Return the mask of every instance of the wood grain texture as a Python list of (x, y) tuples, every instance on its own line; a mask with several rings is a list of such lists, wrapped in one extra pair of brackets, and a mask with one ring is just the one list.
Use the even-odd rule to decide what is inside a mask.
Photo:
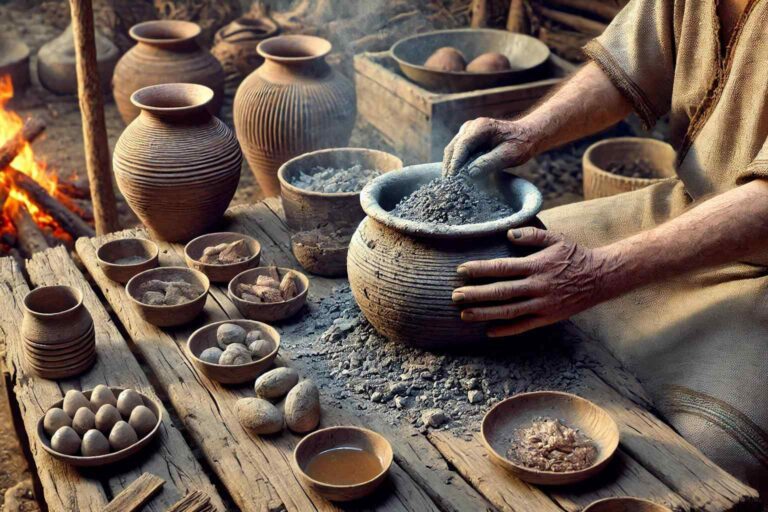
[(140, 510), (143, 505), (157, 492), (161, 489), (165, 482), (162, 478), (156, 476), (150, 473), (143, 473), (140, 477), (135, 480), (115, 497), (104, 509), (104, 512), (134, 512)]

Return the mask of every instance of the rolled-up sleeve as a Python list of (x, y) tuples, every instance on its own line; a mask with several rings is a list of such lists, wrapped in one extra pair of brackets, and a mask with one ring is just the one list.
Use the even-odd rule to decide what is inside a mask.
[(584, 49), (586, 55), (603, 70), (612, 82), (631, 103), (635, 111), (647, 126), (651, 126), (670, 109), (674, 74), (675, 52), (675, 40), (673, 24), (674, 0), (631, 0), (629, 4), (617, 15), (601, 36), (589, 42)]
[(737, 175), (736, 180), (737, 185), (741, 185), (755, 179), (768, 179), (768, 140), (766, 140), (759, 152), (748, 166), (741, 172)]

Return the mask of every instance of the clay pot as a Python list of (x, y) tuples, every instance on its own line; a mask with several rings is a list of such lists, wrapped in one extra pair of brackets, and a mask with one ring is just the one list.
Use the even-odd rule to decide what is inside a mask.
[(249, 74), (263, 63), (264, 59), (257, 53), (257, 45), (263, 40), (277, 35), (280, 29), (274, 20), (268, 17), (253, 18), (249, 17), (241, 17), (218, 30), (214, 39), (214, 45), (211, 52), (220, 62), (228, 79), (236, 80)]
[[(71, 23), (59, 36), (42, 46), (39, 51), (37, 65), (40, 83), (47, 89), (57, 94), (78, 94), (74, 42)], [(119, 57), (119, 52), (116, 46), (108, 39), (97, 32), (95, 36), (96, 40), (97, 60), (97, 67), (102, 90), (108, 90), (111, 78)]]
[(347, 269), (352, 292), (363, 313), (377, 331), (393, 341), (429, 348), (456, 348), (485, 340), (488, 324), (463, 322), (460, 318), (461, 309), (451, 298), (453, 289), (469, 284), (456, 273), (457, 266), (468, 261), (514, 256), (522, 254), (509, 244), (506, 237), (507, 229), (532, 223), (542, 204), (542, 195), (531, 182), (506, 173), (496, 173), (491, 184), (516, 213), (498, 220), (462, 226), (439, 226), (401, 219), (389, 213), (400, 200), (422, 185), (441, 175), (440, 163), (405, 167), (402, 172), (388, 173), (375, 179), (361, 192), (361, 204), (367, 215), (351, 239), (347, 262)]
[(175, 242), (185, 242), (207, 231), (219, 221), (231, 201), (239, 181), (242, 156), (235, 137), (225, 124), (209, 113), (207, 106), (213, 98), (213, 91), (207, 87), (195, 84), (162, 84), (141, 89), (132, 95), (132, 101), (143, 113), (123, 131), (114, 149), (113, 166), (118, 186), (129, 205), (155, 238)]
[(205, 85), (213, 90), (214, 97), (209, 106), (210, 112), (215, 115), (219, 112), (224, 97), (224, 72), (218, 61), (206, 50), (200, 47), (196, 40), (200, 33), (200, 27), (193, 22), (170, 20), (159, 20), (140, 23), (130, 29), (130, 36), (138, 43), (125, 54), (116, 65), (113, 81), (113, 95), (123, 121), (128, 124), (139, 115), (139, 109), (130, 99), (134, 92), (146, 86), (169, 83), (191, 83)]
[(9, 75), (14, 91), (18, 93), (24, 90), (28, 85), (30, 80), (29, 61), (29, 57), (30, 53), (27, 45), (21, 41), (5, 37), (0, 37), (0, 76)]
[(279, 166), (295, 156), (322, 148), (346, 146), (354, 124), (356, 113), (354, 88), (350, 81), (332, 69), (324, 59), (331, 49), (330, 42), (317, 37), (301, 35), (286, 35), (268, 39), (258, 44), (257, 51), (266, 61), (245, 79), (237, 90), (234, 102), (234, 121), (238, 139), (261, 188), (267, 196), (279, 195), (280, 187), (276, 176)]

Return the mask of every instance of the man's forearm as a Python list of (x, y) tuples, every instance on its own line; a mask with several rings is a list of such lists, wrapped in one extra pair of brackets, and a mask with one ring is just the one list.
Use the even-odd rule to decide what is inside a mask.
[(755, 180), (706, 201), (665, 224), (596, 250), (604, 263), (603, 282), (605, 298), (610, 298), (655, 281), (691, 271), (746, 259), (768, 251), (768, 181)]

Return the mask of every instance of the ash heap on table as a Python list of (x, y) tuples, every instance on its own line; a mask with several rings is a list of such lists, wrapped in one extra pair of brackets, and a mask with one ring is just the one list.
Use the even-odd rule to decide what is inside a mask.
[(381, 174), (380, 170), (370, 169), (364, 169), (360, 164), (356, 164), (348, 168), (341, 169), (316, 167), (307, 172), (301, 172), (294, 179), (291, 184), (297, 187), (310, 191), (328, 193), (337, 193), (358, 192), (364, 188), (366, 184)]

